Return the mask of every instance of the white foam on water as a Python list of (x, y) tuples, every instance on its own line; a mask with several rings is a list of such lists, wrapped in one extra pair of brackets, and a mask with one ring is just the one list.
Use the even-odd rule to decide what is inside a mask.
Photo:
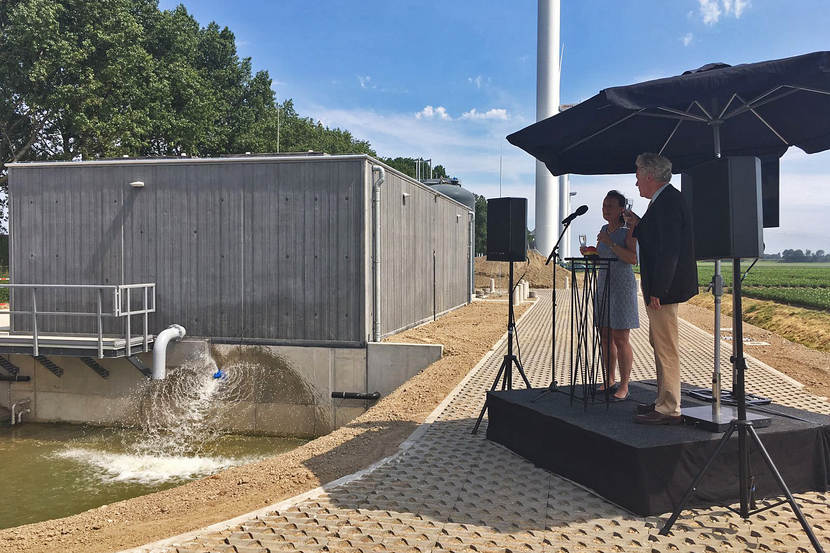
[(238, 465), (253, 462), (254, 458), (204, 457), (195, 456), (160, 456), (113, 453), (82, 448), (71, 448), (54, 454), (58, 457), (73, 460), (90, 466), (96, 469), (95, 476), (105, 483), (123, 482), (150, 485), (161, 484), (167, 482), (187, 480), (204, 476)]
[(214, 360), (208, 355), (203, 355), (170, 372), (165, 380), (143, 382), (136, 391), (138, 424), (140, 431), (136, 437), (134, 433), (125, 433), (122, 438), (123, 451), (115, 452), (78, 446), (54, 453), (56, 457), (72, 460), (89, 467), (91, 479), (104, 483), (130, 483), (148, 485), (183, 482), (219, 472), (230, 467), (258, 461), (262, 456), (239, 456), (231, 457), (211, 455), (218, 441), (226, 432), (221, 424), (224, 416), (233, 415), (235, 405), (247, 398), (243, 366), (232, 366), (225, 371), (231, 373), (224, 379), (216, 379), (212, 376), (218, 369)]

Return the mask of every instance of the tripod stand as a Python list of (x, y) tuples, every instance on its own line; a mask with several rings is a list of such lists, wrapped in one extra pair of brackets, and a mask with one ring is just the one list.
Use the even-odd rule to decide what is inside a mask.
[[(743, 354), (741, 289), (741, 261), (737, 257), (733, 262), (733, 355), (731, 359), (736, 380), (733, 384), (733, 394), (737, 401), (737, 419), (732, 420), (718, 445), (701, 470), (695, 477), (669, 519), (660, 531), (660, 535), (667, 535), (696, 489), (698, 484), (727, 443), (735, 431), (738, 431), (739, 487), (740, 507), (738, 511), (731, 509), (744, 519), (765, 510), (788, 503), (817, 553), (823, 553), (823, 549), (754, 428), (752, 422), (747, 419), (745, 389), (745, 374), (746, 364)], [(749, 463), (750, 454), (749, 445), (754, 442), (761, 454), (766, 465), (774, 477), (786, 498), (772, 505), (752, 510), (750, 493), (752, 488)]]
[[(512, 379), (513, 365), (515, 365), (527, 388), (532, 388), (519, 360), (513, 353), (513, 338), (515, 331), (515, 321), (513, 301), (513, 278), (514, 270), (513, 261), (510, 261), (509, 270), (509, 277), (508, 288), (510, 296), (509, 301), (509, 315), (507, 331), (507, 352), (504, 357), (490, 391), (496, 390), (500, 379), (502, 381), (501, 390), (513, 390)], [(471, 434), (476, 434), (486, 411), (488, 407), (487, 400), (482, 408)]]

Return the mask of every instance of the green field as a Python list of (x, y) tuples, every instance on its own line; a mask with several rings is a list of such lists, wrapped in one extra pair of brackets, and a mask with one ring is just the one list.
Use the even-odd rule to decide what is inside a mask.
[[(830, 311), (830, 263), (780, 263), (772, 261), (761, 261), (754, 266), (743, 281), (742, 296), (774, 301), (780, 303)], [(714, 262), (698, 262), (698, 275), (700, 286), (706, 287), (714, 274)], [(731, 290), (733, 269), (731, 261), (722, 263), (721, 271), (726, 288)], [(743, 262), (742, 273), (749, 267), (750, 262)]]
[[(743, 287), (757, 286), (770, 287), (807, 287), (830, 288), (830, 264), (824, 263), (792, 263), (758, 262), (751, 270), (743, 281)], [(714, 270), (714, 262), (698, 262), (698, 276), (700, 285), (707, 285), (711, 280)], [(721, 271), (725, 285), (731, 286), (733, 269), (731, 261), (721, 263)], [(748, 268), (751, 262), (742, 262), (742, 274)]]

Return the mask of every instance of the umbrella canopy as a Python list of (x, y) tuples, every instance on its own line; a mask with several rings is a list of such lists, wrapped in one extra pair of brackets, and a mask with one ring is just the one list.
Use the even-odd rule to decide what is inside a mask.
[(809, 154), (830, 149), (830, 52), (817, 52), (790, 58), (742, 65), (710, 64), (678, 76), (654, 80), (632, 85), (605, 89), (595, 96), (563, 112), (509, 135), (507, 140), (545, 163), (552, 174), (614, 174), (634, 172), (634, 159), (642, 152), (659, 152), (672, 160), (673, 170), (677, 172), (711, 159), (719, 152), (723, 155), (782, 156), (789, 146), (796, 145)]

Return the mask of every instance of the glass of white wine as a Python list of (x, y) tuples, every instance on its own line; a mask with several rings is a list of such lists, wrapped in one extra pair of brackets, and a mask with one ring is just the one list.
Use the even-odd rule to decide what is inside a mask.
[(579, 243), (582, 248), (586, 247), (587, 243), (587, 235), (585, 234), (579, 234), (578, 237)]

